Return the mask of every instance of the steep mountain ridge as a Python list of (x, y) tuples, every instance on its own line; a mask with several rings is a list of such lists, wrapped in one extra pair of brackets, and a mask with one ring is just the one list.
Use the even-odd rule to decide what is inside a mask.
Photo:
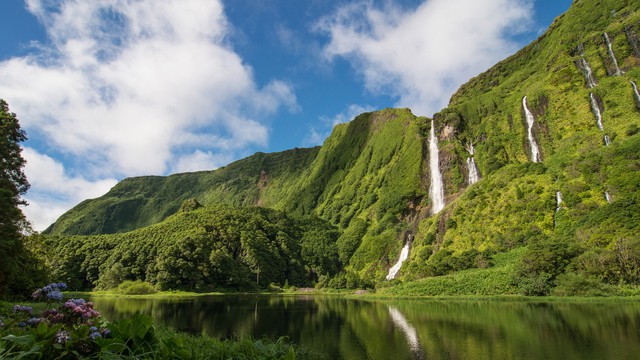
[[(632, 273), (628, 265), (616, 263), (622, 250), (629, 249), (625, 256), (640, 257), (640, 175), (640, 96), (635, 85), (640, 82), (640, 2), (601, 0), (577, 0), (565, 14), (560, 16), (540, 38), (461, 87), (452, 97), (447, 108), (434, 115), (433, 123), (438, 137), (440, 168), (444, 182), (446, 209), (431, 217), (428, 133), (431, 120), (415, 116), (407, 109), (388, 109), (360, 115), (351, 122), (337, 126), (321, 148), (272, 154), (258, 154), (212, 172), (176, 175), (165, 178), (136, 178), (123, 181), (102, 198), (86, 201), (62, 216), (49, 231), (54, 234), (83, 234), (121, 232), (158, 222), (177, 210), (184, 199), (193, 198), (204, 204), (259, 205), (280, 210), (292, 215), (318, 217), (341, 229), (335, 247), (343, 270), (328, 283), (333, 287), (379, 285), (407, 242), (410, 246), (410, 257), (397, 275), (402, 280), (426, 279), (416, 282), (423, 289), (436, 277), (469, 268), (499, 267), (465, 274), (462, 283), (486, 283), (485, 278), (500, 274), (482, 290), (471, 287), (466, 293), (527, 292), (535, 287), (554, 286), (558, 273), (533, 269), (529, 278), (519, 273), (515, 264), (529, 256), (529, 251), (563, 251), (567, 262), (555, 267), (562, 273), (570, 262), (573, 273), (607, 283), (640, 283), (640, 277), (604, 275), (609, 272)], [(481, 179), (471, 185), (468, 165), (472, 156)], [(523, 290), (509, 283), (515, 279), (529, 288)], [(532, 127), (527, 121), (525, 105), (533, 117)], [(533, 144), (539, 149), (539, 157), (533, 161)], [(606, 269), (596, 264), (609, 264)]]

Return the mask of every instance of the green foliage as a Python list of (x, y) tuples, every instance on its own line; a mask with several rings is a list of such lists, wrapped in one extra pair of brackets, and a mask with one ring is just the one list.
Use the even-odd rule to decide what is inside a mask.
[(124, 295), (140, 295), (153, 294), (157, 292), (157, 290), (150, 283), (137, 280), (135, 281), (125, 281), (120, 284), (117, 289), (117, 292)]
[(573, 273), (566, 273), (558, 276), (556, 280), (557, 286), (552, 290), (552, 295), (557, 296), (578, 296), (585, 297), (608, 296), (618, 295), (618, 288), (602, 283), (600, 280), (583, 276)]
[(291, 218), (278, 211), (261, 208), (220, 206), (204, 207), (187, 212), (178, 213), (159, 224), (123, 234), (66, 237), (48, 236), (45, 241), (46, 259), (55, 277), (65, 280), (71, 289), (113, 288), (125, 280), (145, 281), (163, 290), (172, 289), (195, 291), (211, 291), (217, 289), (251, 290), (257, 287), (263, 288), (272, 283), (281, 285), (288, 281), (292, 286), (310, 286), (320, 274), (334, 274), (339, 268), (336, 243), (339, 234), (334, 227), (320, 220), (299, 220)]
[(237, 206), (272, 206), (277, 203), (313, 160), (318, 152), (319, 148), (303, 149), (295, 149), (272, 154), (258, 153), (213, 171), (205, 171), (172, 175), (167, 177), (151, 176), (128, 178), (119, 183), (102, 197), (82, 202), (59, 218), (46, 232), (50, 234), (63, 235), (81, 235), (119, 233), (129, 231), (157, 223), (180, 210), (184, 206), (183, 210), (198, 208), (197, 204), (209, 205), (222, 204)]
[(47, 280), (42, 265), (35, 256), (25, 249), (23, 233), (29, 232), (30, 228), (18, 206), (26, 204), (21, 198), (29, 188), (29, 184), (24, 173), (25, 160), (22, 156), (22, 150), (20, 143), (27, 140), (25, 132), (21, 129), (16, 114), (10, 112), (8, 105), (4, 100), (0, 99), (0, 260), (0, 297), (10, 294), (24, 296), (34, 289), (37, 282)]
[(549, 295), (557, 277), (564, 272), (575, 256), (579, 253), (579, 249), (575, 245), (566, 242), (551, 240), (544, 240), (538, 242), (532, 243), (516, 268), (514, 276), (514, 282), (518, 287), (521, 293), (525, 295)]

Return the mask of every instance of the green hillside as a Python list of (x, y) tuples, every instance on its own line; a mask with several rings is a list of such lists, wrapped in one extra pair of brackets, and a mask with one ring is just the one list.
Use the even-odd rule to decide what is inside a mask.
[(258, 153), (213, 171), (177, 174), (165, 177), (151, 176), (128, 178), (119, 183), (102, 197), (84, 201), (61, 216), (45, 233), (73, 235), (106, 234), (124, 232), (157, 223), (175, 213), (186, 199), (194, 198), (203, 204), (215, 204), (271, 206), (280, 198), (279, 193), (287, 189), (311, 163), (318, 152), (319, 148), (297, 149), (272, 154)]
[[(159, 177), (125, 179), (102, 198), (85, 201), (61, 217), (49, 230), (63, 244), (70, 235), (124, 233), (120, 235), (90, 237), (97, 247), (129, 234), (144, 243), (146, 226), (158, 223), (177, 211), (185, 199), (193, 198), (205, 205), (227, 204), (236, 207), (251, 205), (273, 208), (297, 219), (322, 219), (329, 230), (334, 225), (336, 238), (327, 249), (338, 257), (328, 274), (307, 270), (305, 280), (333, 287), (377, 286), (383, 291), (401, 294), (550, 294), (577, 294), (589, 289), (594, 293), (632, 292), (640, 283), (640, 99), (631, 82), (640, 83), (640, 3), (631, 1), (577, 0), (539, 39), (462, 86), (452, 97), (449, 106), (434, 116), (446, 202), (445, 209), (432, 216), (431, 211), (428, 137), (432, 120), (415, 116), (407, 109), (387, 109), (358, 116), (349, 123), (336, 126), (321, 148), (293, 150), (274, 154), (258, 154), (215, 171)], [(411, 253), (393, 281), (385, 281), (385, 277), (407, 242)], [(467, 161), (472, 143), (480, 180), (471, 186)], [(530, 133), (536, 145), (530, 143), (523, 97), (535, 120)], [(158, 278), (137, 272), (127, 276), (157, 282)], [(532, 161), (534, 145), (539, 148), (539, 162)], [(285, 275), (273, 278), (275, 282), (294, 281)], [(600, 113), (603, 130), (599, 128), (595, 113)], [(585, 63), (589, 66), (594, 78), (588, 78)], [(184, 221), (180, 214), (169, 221)], [(149, 228), (161, 229), (167, 221)], [(99, 281), (94, 272), (89, 282)]]

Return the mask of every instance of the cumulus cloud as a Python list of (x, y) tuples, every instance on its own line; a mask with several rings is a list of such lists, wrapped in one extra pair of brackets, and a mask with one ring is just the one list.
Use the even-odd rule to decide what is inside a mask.
[(430, 115), (444, 107), (452, 93), (463, 83), (516, 50), (519, 45), (510, 40), (513, 34), (524, 30), (531, 21), (533, 3), (529, 0), (427, 0), (415, 9), (407, 10), (387, 1), (382, 7), (374, 5), (371, 1), (360, 1), (343, 6), (317, 23), (315, 29), (329, 36), (329, 42), (324, 48), (324, 54), (329, 60), (339, 57), (347, 59), (362, 74), (368, 91), (399, 97), (398, 106), (409, 107), (418, 114)]
[(36, 230), (43, 230), (63, 213), (71, 207), (84, 199), (93, 198), (103, 195), (118, 182), (114, 179), (104, 179), (96, 181), (91, 181), (81, 177), (70, 176), (66, 173), (62, 164), (54, 159), (31, 148), (25, 147), (22, 154), (27, 161), (25, 173), (30, 181), (32, 187), (25, 199), (30, 204), (22, 209), (27, 216), (34, 224)]
[[(269, 133), (265, 118), (283, 109), (294, 112), (299, 110), (294, 90), (287, 82), (275, 79), (263, 86), (256, 84), (252, 70), (228, 44), (229, 26), (220, 0), (101, 0), (85, 1), (63, 0), (27, 0), (27, 8), (45, 27), (49, 40), (27, 56), (12, 58), (0, 63), (0, 94), (18, 115), (29, 136), (45, 148), (52, 148), (74, 160), (63, 165), (83, 164), (66, 170), (74, 173), (85, 172), (88, 179), (109, 179), (142, 174), (163, 174), (172, 169), (201, 168), (204, 158), (215, 159), (211, 164), (219, 164), (220, 159), (232, 159), (248, 147), (267, 145)], [(32, 175), (32, 191), (37, 192), (42, 184)]]

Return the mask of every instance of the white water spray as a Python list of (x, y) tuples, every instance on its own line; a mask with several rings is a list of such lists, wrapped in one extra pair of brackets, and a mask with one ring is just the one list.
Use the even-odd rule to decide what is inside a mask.
[(603, 34), (608, 50), (609, 55), (613, 63), (615, 68), (615, 72), (614, 75), (618, 76), (622, 75), (622, 71), (620, 69), (617, 60), (613, 51), (611, 43), (608, 35), (605, 31)]
[(637, 84), (635, 82), (631, 81), (632, 86), (633, 86), (635, 98), (637, 103), (637, 107), (639, 107), (640, 109), (640, 92), (639, 92)]
[(469, 185), (475, 184), (475, 183), (479, 181), (479, 172), (476, 164), (474, 159), (474, 155), (475, 151), (472, 143), (471, 141), (467, 144), (466, 148), (467, 150), (471, 156), (467, 157), (468, 175), (469, 181)]
[(436, 214), (443, 209), (445, 205), (444, 198), (444, 193), (442, 176), (439, 170), (439, 154), (437, 137), (435, 135), (435, 128), (433, 118), (431, 124), (431, 128), (429, 140), (429, 157), (431, 181), (430, 190), (430, 195), (432, 202), (432, 214)]
[(397, 263), (389, 269), (389, 272), (387, 276), (386, 275), (386, 280), (390, 280), (394, 279), (401, 267), (403, 262), (408, 258), (410, 246), (410, 241), (407, 241), (403, 248), (402, 249), (400, 255), (400, 257)]
[(607, 191), (605, 191), (604, 194), (605, 200), (609, 203), (613, 202), (612, 201), (611, 197)]
[(590, 66), (584, 57), (580, 57), (580, 61), (578, 66), (583, 73), (588, 88), (592, 88), (596, 86), (597, 84), (595, 77), (592, 70)]
[(556, 213), (561, 209), (562, 197), (562, 193), (559, 191), (557, 191), (556, 194)]
[(590, 99), (592, 111), (595, 117), (596, 117), (597, 123), (598, 128), (602, 131), (604, 130), (602, 120), (602, 114), (595, 97), (592, 92), (591, 94), (590, 92)]
[(411, 350), (415, 352), (420, 351), (420, 345), (417, 332), (415, 328), (411, 325), (408, 322), (402, 313), (394, 307), (388, 306), (389, 313), (394, 324), (399, 327), (402, 332), (404, 333), (408, 343)]
[(530, 145), (531, 151), (531, 162), (537, 162), (540, 160), (539, 149), (537, 145), (533, 136), (532, 130), (535, 119), (533, 115), (529, 109), (527, 105), (527, 98), (528, 97), (524, 96), (522, 102), (525, 111), (525, 115), (527, 123), (527, 130), (528, 140)]
[[(556, 216), (559, 211), (560, 211), (561, 207), (562, 199), (562, 194), (560, 191), (556, 191), (556, 211), (555, 209)], [(555, 216), (554, 217), (554, 228), (557, 224), (557, 220)]]
[(609, 136), (605, 134), (604, 136), (604, 140), (605, 146), (609, 146), (611, 142)]

